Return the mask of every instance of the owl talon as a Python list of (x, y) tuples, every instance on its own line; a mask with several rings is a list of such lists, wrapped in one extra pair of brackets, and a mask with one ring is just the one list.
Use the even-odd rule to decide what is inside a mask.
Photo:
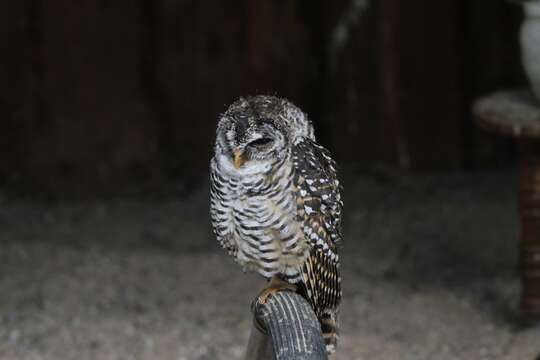
[(274, 276), (271, 280), (269, 286), (261, 291), (257, 298), (257, 303), (261, 305), (265, 305), (270, 297), (281, 291), (289, 290), (295, 292), (297, 291), (297, 286), (289, 283), (279, 278)]

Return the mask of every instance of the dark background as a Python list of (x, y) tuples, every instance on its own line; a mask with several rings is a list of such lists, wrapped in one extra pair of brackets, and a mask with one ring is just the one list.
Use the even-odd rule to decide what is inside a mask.
[(475, 129), (469, 111), (474, 98), (500, 88), (525, 85), (518, 52), (518, 31), (522, 10), (502, 0), (459, 0), (371, 1), (367, 7), (364, 1), (278, 0), (237, 1), (119, 0), (22, 0), (0, 2), (0, 184), (31, 194), (44, 194), (54, 197), (91, 197), (120, 193), (132, 188), (154, 190), (172, 178), (200, 179), (207, 170), (217, 118), (238, 96), (265, 93), (286, 97), (306, 111), (314, 121), (320, 141), (333, 151), (340, 165), (354, 164), (361, 169), (380, 167), (415, 172), (470, 170), (514, 165), (514, 153), (511, 141)]

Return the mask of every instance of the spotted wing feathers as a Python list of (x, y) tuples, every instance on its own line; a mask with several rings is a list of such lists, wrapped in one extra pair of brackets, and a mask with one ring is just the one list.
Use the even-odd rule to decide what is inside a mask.
[(321, 249), (326, 252), (334, 252), (336, 245), (342, 241), (341, 226), (341, 215), (343, 205), (340, 192), (341, 186), (337, 177), (336, 164), (327, 150), (310, 139), (302, 138), (294, 146), (293, 151), (294, 181), (297, 191), (297, 200), (299, 215), (305, 224), (304, 231), (314, 247)]
[(295, 143), (293, 150), (294, 181), (297, 193), (298, 216), (304, 227), (305, 238), (311, 242), (312, 250), (302, 269), (302, 284), (305, 295), (312, 305), (319, 319), (329, 352), (333, 351), (337, 342), (337, 314), (341, 296), (341, 278), (339, 272), (339, 258), (336, 246), (342, 241), (341, 228), (341, 215), (343, 206), (340, 193), (341, 187), (336, 175), (336, 165), (327, 150), (310, 139), (302, 138)]

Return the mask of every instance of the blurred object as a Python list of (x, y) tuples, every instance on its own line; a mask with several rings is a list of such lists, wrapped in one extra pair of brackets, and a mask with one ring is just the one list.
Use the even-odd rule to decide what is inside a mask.
[[(396, 168), (413, 171), (461, 168), (463, 156), (460, 123), (463, 119), (463, 73), (461, 25), (463, 10), (458, 2), (447, 0), (436, 2), (426, 0), (408, 3), (385, 0), (371, 3), (369, 7), (362, 10), (357, 26), (348, 28), (348, 43), (334, 47), (341, 49), (339, 53), (330, 52), (331, 63), (328, 74), (328, 88), (325, 113), (326, 128), (332, 136), (329, 147), (341, 162), (354, 162), (364, 164), (384, 164)], [(351, 1), (331, 1), (324, 4), (328, 33), (335, 34), (351, 4)]]
[(540, 137), (540, 109), (533, 96), (527, 90), (521, 90), (517, 91), (499, 92), (476, 101), (474, 108), (474, 112), (477, 117), (476, 120), (477, 124), (484, 128), (501, 133), (517, 137), (523, 136), (530, 137)]
[(262, 305), (257, 302), (253, 309), (254, 315), (254, 326), (249, 341), (245, 360), (323, 360), (328, 359), (319, 322), (309, 303), (299, 294), (288, 291), (282, 291), (270, 297), (266, 304)]
[(524, 321), (528, 323), (540, 322), (540, 140), (540, 106), (536, 104), (534, 98), (526, 92), (520, 91), (511, 91), (498, 93), (476, 101), (474, 111), (478, 125), (483, 128), (518, 138), (520, 152), (519, 152), (521, 171), (520, 189), (521, 237), (520, 251), (522, 288), (521, 309)]
[(522, 25), (520, 38), (521, 42), (522, 62), (528, 78), (537, 99), (540, 99), (540, 1), (536, 0), (531, 0), (523, 2), (525, 14), (525, 18)]
[(475, 99), (498, 89), (518, 88), (527, 86), (527, 81), (521, 64), (519, 38), (519, 29), (523, 19), (522, 9), (504, 0), (488, 1), (483, 1), (468, 1), (463, 4), (468, 15), (464, 23), (466, 40), (465, 75), (465, 90), (466, 104), (463, 110), (465, 115), (462, 124), (464, 135), (465, 167), (470, 168), (476, 168), (480, 166), (505, 167), (514, 165), (517, 160), (517, 149), (511, 138), (499, 136), (495, 133), (485, 132), (475, 126), (470, 109)]

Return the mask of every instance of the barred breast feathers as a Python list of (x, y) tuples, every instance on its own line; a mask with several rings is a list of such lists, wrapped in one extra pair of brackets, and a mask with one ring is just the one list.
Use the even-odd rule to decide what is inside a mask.
[(256, 271), (267, 278), (280, 273), (293, 282), (300, 280), (299, 269), (309, 254), (309, 244), (304, 238), (301, 226), (297, 223), (295, 194), (293, 190), (292, 165), (288, 156), (271, 162), (254, 162), (244, 168), (236, 169), (228, 157), (217, 154), (212, 164), (211, 213), (215, 233), (220, 243), (241, 264), (248, 269)]

